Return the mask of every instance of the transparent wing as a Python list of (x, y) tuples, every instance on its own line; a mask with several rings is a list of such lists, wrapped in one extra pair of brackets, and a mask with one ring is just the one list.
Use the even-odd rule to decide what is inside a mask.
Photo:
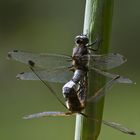
[[(68, 70), (68, 68), (62, 68), (64, 69), (60, 68), (62, 69), (56, 69), (51, 71), (47, 70), (37, 70), (36, 72), (38, 76), (39, 74), (39, 77), (43, 80), (48, 82), (59, 83), (64, 83), (68, 82), (71, 78), (73, 74), (73, 72)], [(41, 80), (31, 71), (29, 72), (23, 72), (17, 75), (17, 78), (21, 80)]]
[[(91, 68), (94, 70), (98, 73), (102, 75), (112, 79), (118, 76), (116, 75), (118, 74), (114, 74), (103, 71), (95, 68)], [(120, 76), (117, 80), (116, 78), (116, 82), (120, 83), (124, 83), (131, 84), (134, 82), (132, 81), (128, 78), (123, 76)]]
[(52, 111), (50, 112), (44, 112), (32, 114), (24, 116), (23, 119), (31, 119), (44, 117), (55, 116), (68, 116), (72, 115), (64, 112), (56, 112)]
[(36, 66), (40, 67), (41, 68), (47, 69), (49, 70), (59, 68), (65, 68), (71, 65), (71, 57), (63, 55), (55, 54), (40, 54), (27, 52), (15, 50), (12, 51), (8, 53), (8, 58), (18, 61), (23, 63), (28, 64), (29, 59), (30, 60), (34, 62)]
[(105, 96), (106, 92), (105, 89), (108, 90), (111, 88), (114, 83), (116, 83), (116, 81), (120, 76), (119, 75), (117, 76), (106, 83), (105, 86), (104, 86), (98, 90), (95, 94), (96, 95), (94, 95), (87, 100), (87, 102), (95, 102), (101, 98), (101, 97)]
[[(64, 113), (66, 112), (56, 112), (52, 111), (50, 112), (44, 112), (32, 114), (24, 116), (23, 119), (32, 119), (46, 117), (50, 117), (54, 116), (52, 117), (58, 116), (62, 117), (63, 116), (70, 116), (75, 114), (71, 114), (70, 112)], [(136, 135), (136, 133), (132, 130), (126, 127), (125, 127), (122, 125), (118, 123), (106, 121), (102, 120), (102, 123), (115, 129), (127, 134), (134, 135)]]
[(109, 53), (111, 54), (97, 55), (91, 55), (90, 60), (90, 66), (88, 67), (93, 68), (91, 67), (97, 68), (103, 70), (111, 69), (117, 67), (121, 65), (127, 61), (125, 57), (120, 54), (116, 53)]
[(132, 135), (136, 135), (136, 133), (132, 130), (126, 127), (125, 127), (122, 125), (118, 123), (114, 122), (106, 121), (102, 120), (103, 124), (104, 124), (111, 127), (116, 129), (124, 133)]

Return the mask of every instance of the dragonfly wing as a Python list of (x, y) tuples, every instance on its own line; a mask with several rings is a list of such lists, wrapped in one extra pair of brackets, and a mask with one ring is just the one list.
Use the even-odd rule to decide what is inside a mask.
[[(91, 68), (94, 70), (98, 73), (104, 76), (112, 79), (118, 76), (116, 75), (118, 74), (114, 74), (103, 71), (95, 68)], [(116, 78), (116, 82), (120, 83), (124, 83), (131, 84), (134, 82), (132, 81), (128, 78), (123, 76), (120, 76), (117, 80)]]
[(30, 60), (34, 62), (36, 66), (41, 67), (39, 68), (44, 68), (49, 70), (52, 69), (64, 67), (67, 67), (71, 65), (71, 62), (70, 61), (71, 57), (65, 55), (53, 54), (40, 54), (27, 52), (15, 50), (8, 53), (8, 58), (18, 61), (23, 63), (28, 64), (28, 63)]
[(120, 54), (116, 53), (109, 53), (111, 54), (98, 55), (94, 55), (96, 54), (91, 55), (90, 60), (90, 66), (88, 67), (93, 68), (91, 67), (97, 68), (102, 70), (111, 69), (117, 67), (121, 65), (127, 61), (125, 57)]
[(50, 111), (52, 112), (44, 112), (32, 114), (24, 116), (23, 119), (31, 119), (44, 117), (57, 116), (69, 116), (71, 115), (64, 112), (54, 112)]
[(128, 128), (123, 126), (123, 125), (120, 124), (115, 122), (105, 121), (104, 120), (102, 121), (103, 123), (104, 124), (111, 127), (116, 129), (124, 133), (132, 135), (136, 135), (136, 133), (132, 130)]
[[(37, 70), (36, 72), (38, 76), (39, 74), (39, 77), (43, 80), (48, 82), (59, 83), (64, 83), (68, 82), (71, 78), (73, 74), (73, 72), (68, 70), (67, 68), (63, 69), (65, 68), (61, 69), (56, 69), (51, 71), (45, 70)], [(35, 73), (31, 71), (29, 72), (23, 72), (17, 75), (17, 78), (21, 80), (40, 80), (35, 74)]]
[(106, 93), (105, 89), (108, 90), (111, 88), (114, 83), (116, 83), (116, 80), (121, 76), (116, 76), (116, 77), (112, 79), (105, 84), (105, 86), (104, 86), (95, 93), (95, 95), (94, 95), (87, 100), (89, 102), (95, 102), (105, 95)]

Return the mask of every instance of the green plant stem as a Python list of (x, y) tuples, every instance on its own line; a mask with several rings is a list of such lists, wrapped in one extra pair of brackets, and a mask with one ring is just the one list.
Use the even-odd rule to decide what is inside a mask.
[[(84, 34), (88, 35), (90, 42), (92, 42), (97, 38), (101, 41), (98, 52), (96, 52), (100, 54), (109, 52), (108, 51), (109, 45), (109, 36), (111, 24), (112, 11), (113, 7), (113, 0), (86, 0), (85, 15), (83, 33)], [(97, 140), (98, 137), (100, 132), (101, 126), (101, 122), (97, 122), (90, 119), (85, 118), (81, 115), (77, 115), (76, 118), (75, 136), (75, 140)], [(88, 92), (87, 97), (93, 96), (99, 88), (100, 89), (105, 83), (105, 78), (100, 76), (100, 75), (92, 71), (89, 71), (88, 78)], [(104, 97), (95, 103), (87, 103), (84, 113), (89, 116), (90, 116), (94, 119), (102, 120), (104, 101)]]

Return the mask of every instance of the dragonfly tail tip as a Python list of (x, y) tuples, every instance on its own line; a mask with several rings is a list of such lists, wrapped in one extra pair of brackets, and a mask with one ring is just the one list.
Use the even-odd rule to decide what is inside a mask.
[(9, 59), (13, 58), (12, 57), (11, 52), (8, 52), (8, 54), (6, 58)]
[(130, 135), (135, 135), (137, 134), (133, 131), (129, 132)]

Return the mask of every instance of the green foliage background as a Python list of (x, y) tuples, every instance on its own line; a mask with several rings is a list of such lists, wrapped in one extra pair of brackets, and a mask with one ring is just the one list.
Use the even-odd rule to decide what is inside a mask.
[[(17, 81), (15, 75), (20, 72), (28, 69), (27, 66), (14, 62), (5, 60), (8, 51), (15, 49), (37, 52), (56, 53), (67, 54), (71, 55), (72, 49), (74, 42), (73, 40), (76, 35), (82, 33), (85, 1), (77, 0), (66, 1), (64, 0), (42, 0), (38, 1), (28, 0), (1, 0), (0, 3), (0, 140), (21, 140), (58, 139), (62, 139), (72, 140), (74, 136), (75, 117), (61, 118), (56, 117), (54, 118), (42, 118), (44, 119), (26, 121), (21, 119), (23, 115), (43, 111), (50, 111), (52, 110), (61, 111), (65, 110), (51, 94), (46, 87), (43, 86), (41, 82), (23, 81)], [(131, 0), (118, 0), (114, 2), (114, 12), (110, 45), (110, 52), (119, 52), (128, 58), (128, 62), (121, 67), (113, 70), (112, 71), (128, 77), (137, 83), (136, 85), (115, 85), (106, 97), (104, 113), (104, 119), (109, 120), (114, 120), (132, 128), (137, 132), (137, 136), (128, 136), (107, 127), (103, 125), (99, 140), (105, 139), (103, 140), (114, 139), (112, 140), (124, 139), (131, 140), (129, 139), (140, 140), (140, 91), (140, 76), (139, 72), (140, 66), (139, 58), (140, 46), (139, 40), (140, 30), (140, 10), (139, 12), (140, 1), (138, 0), (131, 1)], [(57, 94), (61, 94), (60, 89)]]

